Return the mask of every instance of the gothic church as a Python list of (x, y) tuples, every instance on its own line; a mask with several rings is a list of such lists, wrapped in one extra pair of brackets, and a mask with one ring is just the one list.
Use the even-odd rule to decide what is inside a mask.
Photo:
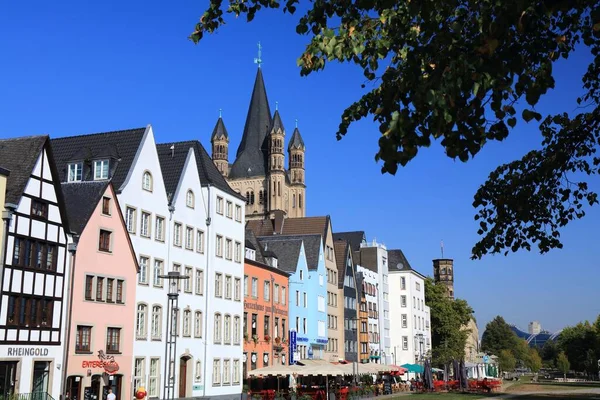
[(305, 168), (304, 164), (305, 146), (297, 126), (295, 127), (287, 148), (288, 156), (288, 168), (285, 167), (284, 147), (286, 132), (278, 110), (271, 114), (261, 68), (259, 64), (243, 133), (233, 164), (228, 163), (229, 136), (221, 115), (216, 124), (211, 137), (213, 161), (233, 189), (246, 197), (246, 219), (273, 219), (277, 215), (292, 218), (305, 216), (306, 204)]

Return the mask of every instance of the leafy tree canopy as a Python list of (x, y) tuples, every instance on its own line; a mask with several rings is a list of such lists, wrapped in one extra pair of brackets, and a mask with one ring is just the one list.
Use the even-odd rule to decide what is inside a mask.
[(501, 350), (508, 350), (515, 355), (515, 351), (518, 345), (518, 338), (506, 322), (503, 317), (497, 316), (485, 326), (486, 328), (482, 336), (481, 346), (482, 350), (494, 354), (499, 355)]
[(499, 352), (498, 359), (499, 366), (502, 371), (511, 371), (515, 369), (516, 365), (516, 360), (514, 356), (510, 350), (509, 350), (504, 349)]
[(565, 353), (564, 352), (560, 352), (558, 356), (556, 361), (557, 367), (559, 370), (561, 372), (566, 376), (570, 369), (570, 363)]
[[(298, 34), (310, 36), (310, 41), (298, 60), (302, 76), (321, 70), (331, 61), (356, 63), (374, 87), (343, 112), (337, 133), (338, 140), (346, 135), (351, 124), (369, 116), (378, 123), (381, 134), (376, 160), (383, 161), (382, 172), (393, 174), (434, 141), (439, 141), (448, 156), (466, 162), (477, 154), (489, 141), (503, 141), (517, 124), (528, 123), (539, 128), (542, 138), (542, 149), (529, 151), (522, 159), (497, 167), (476, 193), (473, 204), (477, 211), (475, 219), (480, 221), (479, 240), (472, 249), (472, 258), (480, 258), (486, 254), (530, 249), (536, 245), (542, 253), (561, 246), (560, 231), (569, 221), (585, 216), (584, 206), (598, 203), (597, 194), (589, 189), (586, 180), (572, 181), (574, 175), (594, 175), (600, 172), (600, 158), (596, 154), (600, 139), (600, 79), (600, 2), (593, 0), (439, 0), (402, 1), (374, 0), (364, 1), (323, 0), (310, 2), (311, 6), (299, 19), (296, 29)], [(578, 48), (591, 51), (593, 59), (582, 78), (583, 94), (577, 101), (583, 107), (573, 114), (541, 115), (535, 108), (541, 97), (556, 85), (552, 65), (559, 59), (569, 57)], [(212, 0), (190, 37), (196, 43), (225, 23), (225, 14), (242, 15), (250, 22), (261, 9), (271, 8), (294, 14), (300, 0), (228, 0)]]
[(542, 360), (538, 352), (535, 348), (529, 348), (529, 353), (525, 363), (526, 367), (530, 369), (533, 373), (537, 373), (542, 367)]
[(469, 321), (473, 313), (472, 309), (465, 300), (459, 299), (453, 300), (447, 297), (447, 290), (445, 286), (435, 284), (431, 278), (425, 279), (425, 300), (430, 309), (432, 344), (432, 357), (433, 363), (440, 366), (448, 363), (454, 359), (459, 360), (464, 358), (464, 354), (466, 342), (469, 331), (463, 328)]
[[(591, 375), (597, 375), (597, 361), (600, 357), (600, 330), (599, 332), (595, 324), (593, 325), (586, 321), (575, 326), (564, 328), (558, 338), (558, 346), (566, 355), (570, 363), (571, 369), (582, 372), (586, 372)], [(593, 358), (594, 362), (589, 361)]]

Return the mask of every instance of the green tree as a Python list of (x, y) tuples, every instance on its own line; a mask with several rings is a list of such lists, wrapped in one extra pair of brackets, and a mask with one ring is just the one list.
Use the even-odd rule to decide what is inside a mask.
[(531, 353), (530, 351), (531, 349), (525, 339), (519, 339), (513, 331), (513, 335), (515, 336), (514, 346), (511, 350), (513, 354), (520, 364), (524, 366), (528, 366), (529, 358)]
[(498, 356), (498, 361), (500, 369), (505, 372), (511, 371), (515, 369), (516, 365), (516, 359), (511, 351), (506, 349), (501, 349)]
[(570, 363), (565, 353), (564, 352), (560, 352), (557, 358), (556, 364), (559, 371), (563, 373), (565, 380), (566, 378), (566, 374), (569, 372), (570, 368)]
[(518, 338), (504, 319), (500, 316), (496, 316), (493, 320), (488, 323), (482, 336), (481, 349), (486, 352), (498, 355), (502, 349), (508, 350), (514, 353), (517, 343)]
[[(524, 122), (541, 131), (542, 147), (529, 151), (522, 159), (497, 167), (476, 193), (473, 204), (476, 208), (480, 239), (473, 247), (472, 258), (479, 258), (486, 254), (530, 249), (536, 245), (542, 253), (561, 246), (560, 231), (569, 221), (585, 216), (584, 206), (598, 203), (597, 194), (589, 189), (584, 176), (599, 174), (600, 158), (596, 155), (600, 138), (600, 3), (596, 0), (478, 0), (368, 1), (323, 0), (312, 1), (298, 21), (296, 32), (311, 38), (298, 60), (301, 76), (321, 70), (331, 61), (352, 62), (361, 68), (368, 82), (360, 82), (367, 92), (343, 112), (336, 136), (340, 140), (354, 122), (370, 116), (380, 125), (379, 150), (374, 159), (383, 161), (382, 172), (393, 174), (434, 141), (439, 141), (448, 156), (465, 162), (472, 158), (489, 142), (503, 141), (517, 124)], [(557, 60), (569, 57), (576, 49), (592, 52), (593, 58), (582, 78), (583, 94), (577, 101), (582, 106), (574, 112), (543, 116), (534, 108), (542, 96), (555, 87), (553, 65)], [(260, 9), (271, 8), (294, 14), (301, 0), (228, 0), (210, 0), (208, 8), (201, 17), (190, 37), (196, 43), (225, 23), (226, 13), (252, 20)], [(573, 176), (583, 177), (577, 182), (571, 180)]]
[(533, 373), (537, 374), (542, 367), (542, 360), (538, 352), (535, 348), (531, 348), (530, 347), (528, 356), (526, 360), (525, 364)]
[(558, 347), (555, 341), (551, 340), (547, 340), (541, 350), (541, 356), (545, 367), (554, 368), (556, 359), (559, 353)]
[(472, 316), (473, 311), (466, 301), (460, 299), (452, 300), (447, 297), (446, 287), (440, 285), (436, 285), (430, 277), (425, 280), (425, 300), (430, 309), (432, 344), (432, 357), (434, 364), (441, 366), (448, 363), (453, 359), (459, 360), (464, 358), (465, 345), (469, 331), (461, 328), (467, 324)]
[(596, 353), (600, 341), (600, 337), (594, 326), (587, 321), (574, 326), (563, 329), (558, 339), (558, 347), (565, 353), (569, 360), (571, 369), (576, 371), (583, 372), (590, 370), (590, 367), (585, 363), (588, 356), (588, 351), (591, 350), (595, 357)]

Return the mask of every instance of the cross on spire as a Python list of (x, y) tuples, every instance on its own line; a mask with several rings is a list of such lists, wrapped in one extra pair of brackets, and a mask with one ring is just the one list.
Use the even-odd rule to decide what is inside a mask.
[(276, 110), (277, 112), (278, 109), (278, 101), (275, 102)]
[(220, 107), (219, 112), (219, 118), (222, 118), (222, 110)]
[(298, 128), (298, 120), (296, 117), (295, 122), (295, 127)]
[(262, 47), (259, 41), (257, 45), (258, 47), (258, 57), (256, 58), (254, 58), (254, 63), (258, 65), (258, 68), (260, 68), (262, 63), (261, 55), (262, 51)]

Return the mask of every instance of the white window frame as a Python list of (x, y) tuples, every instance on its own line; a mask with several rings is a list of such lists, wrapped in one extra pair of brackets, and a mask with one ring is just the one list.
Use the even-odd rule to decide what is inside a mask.
[(196, 234), (196, 251), (200, 253), (204, 253), (204, 231), (197, 229)]
[(83, 177), (83, 164), (82, 162), (78, 162), (76, 163), (72, 163), (68, 164), (68, 182), (81, 182)]
[(204, 293), (204, 271), (201, 269), (196, 269), (196, 285), (195, 294), (202, 296)]
[(164, 272), (164, 263), (162, 260), (158, 259), (154, 259), (153, 274), (153, 286), (156, 287), (163, 287), (163, 278), (160, 278), (161, 274), (162, 276)]
[(155, 218), (155, 240), (157, 241), (164, 242), (164, 237), (165, 218), (157, 215)]
[(153, 191), (153, 181), (152, 174), (148, 171), (144, 171), (142, 179), (142, 189), (146, 191), (151, 192)]
[(193, 209), (195, 208), (195, 196), (192, 190), (190, 189), (189, 189), (186, 194), (186, 206)]
[(140, 236), (148, 238), (152, 237), (151, 236), (151, 213), (144, 211), (141, 212), (140, 231)]
[(174, 226), (173, 243), (174, 246), (181, 247), (181, 246), (182, 224), (178, 222), (174, 222)]
[(150, 258), (146, 256), (140, 256), (139, 267), (138, 280), (138, 284), (144, 285), (148, 285), (148, 271)]
[(187, 250), (191, 250), (192, 251), (194, 250), (193, 245), (194, 247), (194, 228), (189, 226), (186, 226), (185, 242), (185, 246)]
[(95, 160), (93, 164), (94, 168), (94, 176), (93, 174), (94, 180), (107, 180), (109, 176), (109, 166), (110, 164), (108, 159), (103, 159), (101, 160)]
[(136, 208), (128, 206), (126, 206), (125, 215), (124, 215), (126, 227), (128, 232), (132, 234), (136, 234), (136, 216), (137, 212)]

